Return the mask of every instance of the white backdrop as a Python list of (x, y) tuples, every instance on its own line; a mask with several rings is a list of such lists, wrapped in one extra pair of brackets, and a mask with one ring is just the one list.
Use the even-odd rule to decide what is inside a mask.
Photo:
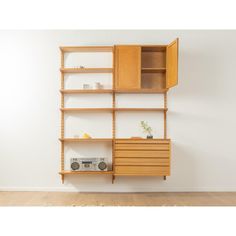
[[(0, 31), (0, 63), (1, 67), (0, 118), (0, 190), (71, 191), (182, 191), (236, 191), (236, 152), (235, 148), (236, 116), (235, 106), (236, 100), (236, 94), (234, 90), (236, 86), (236, 62), (235, 58), (236, 46), (236, 31), (132, 31)], [(171, 176), (165, 181), (160, 177), (117, 177), (115, 182), (112, 186), (110, 176), (80, 176), (66, 177), (66, 182), (62, 186), (58, 172), (60, 168), (60, 144), (58, 140), (60, 133), (60, 75), (59, 71), (60, 63), (60, 55), (59, 46), (74, 45), (152, 44), (167, 44), (177, 37), (180, 39), (179, 71), (179, 85), (168, 92), (168, 135), (172, 140), (172, 159)], [(111, 117), (109, 113), (101, 114), (94, 114), (91, 119), (88, 113), (66, 118), (67, 125), (66, 134), (75, 135), (87, 132), (95, 137), (105, 137), (111, 135), (109, 125)], [(161, 114), (151, 113), (118, 113), (117, 137), (125, 137), (143, 135), (139, 126), (140, 120), (147, 120), (154, 128), (154, 135), (159, 138), (163, 134)], [(157, 106), (161, 101), (158, 95), (145, 95), (141, 99), (134, 95), (118, 95), (118, 107), (131, 106)], [(81, 105), (85, 100), (84, 106), (102, 106), (107, 107), (111, 105), (109, 95), (80, 95), (66, 100), (66, 104), (72, 106)], [(72, 144), (67, 147), (67, 158), (80, 152), (86, 156), (92, 155), (98, 152), (105, 156), (110, 156), (109, 144), (97, 144), (90, 148), (90, 144), (86, 144), (82, 147)], [(78, 80), (72, 82), (68, 79), (67, 87), (80, 86)], [(102, 80), (109, 87), (110, 80), (109, 76), (103, 76)], [(88, 63), (93, 63), (89, 58)], [(92, 78), (91, 82), (98, 79)]]

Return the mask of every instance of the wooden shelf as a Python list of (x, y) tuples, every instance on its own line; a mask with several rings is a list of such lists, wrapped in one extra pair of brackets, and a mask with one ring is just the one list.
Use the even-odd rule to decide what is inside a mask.
[(168, 89), (115, 89), (117, 90), (109, 89), (77, 89), (73, 90), (71, 89), (67, 89), (65, 90), (61, 90), (59, 91), (63, 94), (83, 94), (90, 93), (94, 94), (105, 93), (114, 93), (112, 92), (119, 93), (153, 93), (162, 94), (168, 91)]
[(82, 111), (86, 112), (101, 111), (99, 112), (106, 111), (114, 111), (112, 110), (117, 111), (166, 111), (169, 109), (167, 108), (60, 108), (61, 111), (76, 112)]
[(68, 46), (66, 47), (60, 47), (60, 50), (63, 52), (113, 52), (113, 46), (88, 46), (90, 47), (86, 46)]
[(91, 94), (96, 93), (96, 94), (99, 93), (113, 93), (113, 90), (111, 89), (81, 89), (73, 90), (67, 89), (65, 90), (61, 90), (59, 91), (63, 94), (78, 94), (93, 93)]
[(111, 73), (113, 72), (113, 68), (62, 68), (59, 70), (63, 73)]
[(60, 108), (61, 111), (65, 111), (66, 113), (66, 111), (71, 112), (84, 112), (82, 111), (87, 112), (93, 112), (100, 111), (98, 112), (107, 111), (113, 111), (113, 108)]
[(162, 73), (166, 72), (166, 68), (143, 68), (141, 69), (142, 73)]
[(166, 111), (169, 109), (167, 108), (114, 108), (115, 111)]
[(123, 173), (121, 174), (113, 174), (116, 176), (127, 176), (140, 177), (138, 176), (147, 177), (157, 177), (168, 176), (170, 175), (160, 174), (156, 174), (148, 173), (150, 174), (144, 173), (135, 173), (127, 174), (129, 173), (123, 174)]
[(63, 171), (59, 172), (59, 174), (64, 175), (88, 175), (88, 174), (91, 175), (109, 175), (113, 174), (113, 171)]
[(114, 91), (117, 93), (153, 93), (162, 94), (168, 91), (168, 89), (131, 89), (133, 90), (127, 89), (118, 89)]
[(59, 140), (62, 142), (109, 142), (113, 140), (112, 138), (87, 138), (89, 139), (81, 138), (60, 138)]
[(142, 52), (161, 52), (166, 51), (167, 45), (141, 45)]

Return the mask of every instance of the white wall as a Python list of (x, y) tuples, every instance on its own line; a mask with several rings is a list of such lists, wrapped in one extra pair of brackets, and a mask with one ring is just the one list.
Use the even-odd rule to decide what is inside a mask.
[[(235, 104), (236, 100), (236, 62), (235, 58), (236, 46), (236, 31), (132, 31), (0, 31), (0, 63), (1, 67), (0, 118), (0, 190), (34, 190), (57, 191), (200, 191), (236, 191), (236, 152), (235, 148), (236, 118)], [(58, 91), (60, 87), (60, 53), (58, 47), (62, 45), (102, 45), (125, 44), (166, 44), (176, 38), (180, 37), (179, 78), (179, 85), (169, 92), (168, 134), (172, 141), (172, 175), (165, 181), (158, 177), (117, 177), (115, 184), (111, 185), (111, 177), (79, 176), (67, 177), (64, 185), (62, 185), (58, 173), (60, 166), (60, 144), (58, 140), (60, 132), (60, 95)], [(151, 115), (146, 116), (141, 113), (131, 119), (128, 114), (120, 114), (118, 131), (119, 135), (142, 135), (137, 123), (142, 119), (150, 119), (150, 124), (155, 125), (155, 135), (161, 135), (161, 122), (151, 123), (156, 118)], [(87, 118), (78, 116), (73, 122), (85, 121), (83, 128), (77, 128), (80, 133), (84, 127), (90, 128)], [(110, 156), (110, 151), (103, 145), (96, 148)], [(109, 97), (101, 98), (103, 106), (109, 105)], [(133, 95), (125, 95), (119, 100), (122, 107), (122, 102)], [(94, 115), (96, 120), (111, 119)], [(67, 154), (73, 150), (76, 154), (76, 147), (71, 146)], [(108, 134), (100, 128), (103, 136)], [(105, 127), (100, 125), (101, 121), (96, 123), (100, 127)], [(128, 129), (130, 133), (121, 133)], [(139, 99), (136, 105), (140, 105)], [(83, 100), (88, 98), (79, 98)]]

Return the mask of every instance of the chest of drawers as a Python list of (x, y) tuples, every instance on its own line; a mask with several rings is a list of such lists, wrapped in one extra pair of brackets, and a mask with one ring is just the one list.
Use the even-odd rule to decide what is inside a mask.
[(115, 142), (115, 159), (114, 174), (117, 176), (163, 176), (170, 176), (170, 152), (171, 146), (170, 148), (171, 143), (169, 139), (133, 139), (135, 140), (129, 139), (117, 139)]

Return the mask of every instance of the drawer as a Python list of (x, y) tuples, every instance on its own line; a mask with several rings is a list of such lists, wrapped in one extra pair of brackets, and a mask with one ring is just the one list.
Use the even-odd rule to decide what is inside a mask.
[(115, 161), (115, 165), (121, 165), (119, 166), (123, 165), (143, 166), (152, 166), (150, 165), (157, 166), (169, 166), (169, 159), (165, 159), (147, 158), (116, 158)]
[(121, 157), (126, 158), (170, 158), (170, 152), (169, 150), (165, 151), (166, 150), (159, 151), (153, 150), (155, 151), (151, 151), (135, 150), (115, 150), (115, 157), (117, 158)]
[(170, 140), (164, 139), (155, 139), (151, 140), (147, 139), (123, 139), (119, 140), (116, 140), (115, 143), (115, 150), (125, 150), (130, 151), (134, 150), (141, 151), (164, 151), (169, 151), (170, 149)]
[(170, 169), (167, 165), (166, 167), (162, 166), (125, 166), (115, 166), (115, 175), (134, 175), (153, 176), (165, 176), (170, 175)]
[(134, 143), (136, 144), (116, 144), (115, 146), (115, 150), (169, 150), (169, 144), (148, 144), (150, 143), (146, 144), (138, 144)]
[(170, 143), (170, 139), (116, 139), (115, 142), (117, 144), (168, 144)]

